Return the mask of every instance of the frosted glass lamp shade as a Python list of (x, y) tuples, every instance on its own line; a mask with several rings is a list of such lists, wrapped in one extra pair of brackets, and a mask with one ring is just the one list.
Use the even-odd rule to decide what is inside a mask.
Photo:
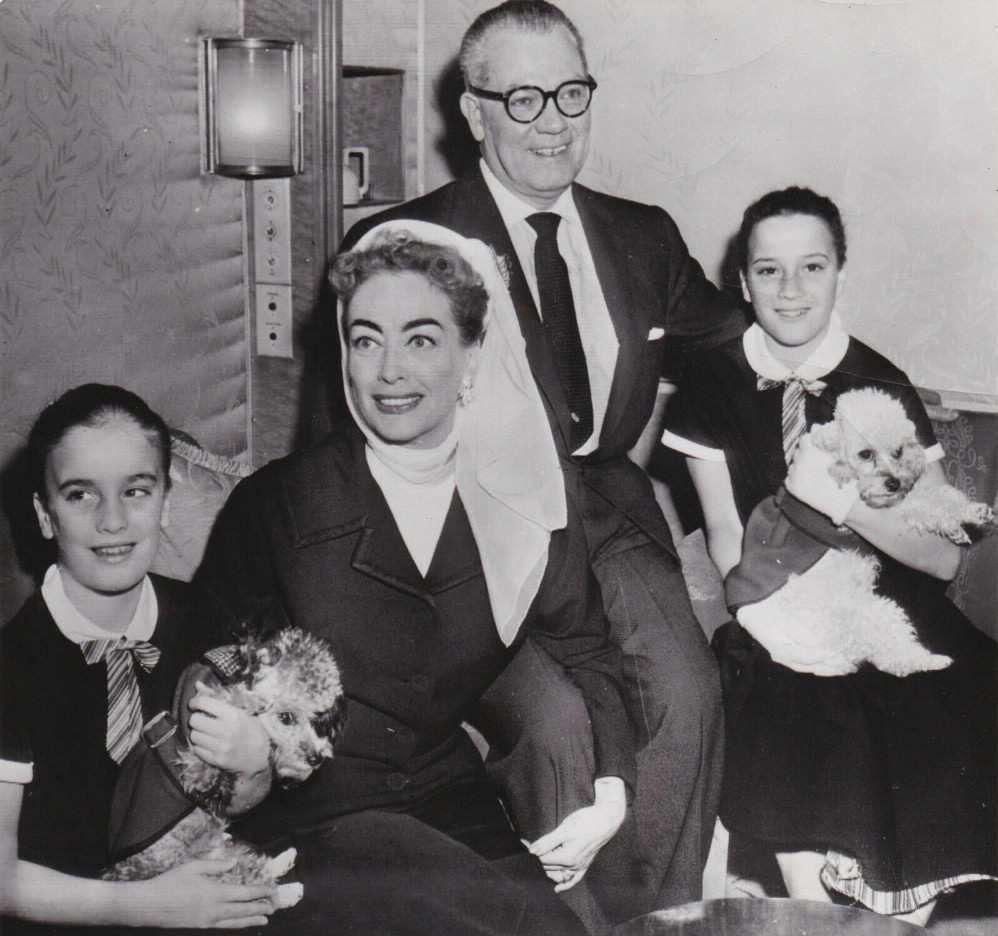
[(249, 178), (288, 176), (301, 173), (302, 97), (301, 43), (293, 41), (254, 39), (207, 38), (202, 40), (202, 63), (204, 76), (202, 169), (207, 172)]

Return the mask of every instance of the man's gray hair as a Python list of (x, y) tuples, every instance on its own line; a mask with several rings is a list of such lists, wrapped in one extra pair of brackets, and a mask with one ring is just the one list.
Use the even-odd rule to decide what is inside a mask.
[(509, 28), (541, 33), (548, 32), (560, 26), (568, 30), (576, 43), (584, 68), (588, 70), (582, 37), (575, 25), (561, 9), (546, 0), (505, 0), (507, 1), (480, 14), (467, 30), (463, 38), (459, 55), (459, 63), (466, 86), (485, 87), (489, 79), (485, 46), (490, 33), (497, 30)]

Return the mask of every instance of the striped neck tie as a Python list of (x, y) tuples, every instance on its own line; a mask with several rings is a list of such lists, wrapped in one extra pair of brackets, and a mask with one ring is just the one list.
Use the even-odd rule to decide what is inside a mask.
[(817, 396), (825, 390), (827, 384), (820, 380), (806, 380), (795, 375), (791, 375), (781, 380), (774, 380), (758, 375), (757, 389), (761, 391), (783, 386), (782, 417), (782, 425), (783, 445), (786, 463), (790, 464), (801, 437), (807, 429), (806, 416), (806, 394)]
[(106, 736), (106, 746), (108, 753), (116, 763), (121, 763), (139, 738), (143, 725), (141, 705), (138, 684), (133, 662), (134, 657), (147, 673), (154, 668), (160, 659), (160, 650), (147, 642), (121, 638), (110, 640), (88, 640), (80, 645), (88, 666), (106, 660), (108, 708)]
[(573, 452), (587, 441), (593, 432), (594, 418), (587, 362), (578, 326), (567, 265), (558, 248), (557, 231), (562, 217), (549, 211), (529, 215), (526, 220), (537, 234), (534, 253), (536, 278), (545, 338), (567, 398), (571, 421), (570, 444)]

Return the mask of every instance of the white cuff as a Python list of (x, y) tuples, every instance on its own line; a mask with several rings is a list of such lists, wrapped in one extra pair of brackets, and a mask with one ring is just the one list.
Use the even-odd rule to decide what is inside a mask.
[(33, 779), (33, 764), (15, 761), (5, 760), (0, 760), (0, 782), (6, 782), (24, 785), (31, 783)]
[(681, 437), (665, 429), (661, 438), (662, 444), (685, 455), (707, 461), (722, 462), (726, 461), (724, 450), (711, 448)]

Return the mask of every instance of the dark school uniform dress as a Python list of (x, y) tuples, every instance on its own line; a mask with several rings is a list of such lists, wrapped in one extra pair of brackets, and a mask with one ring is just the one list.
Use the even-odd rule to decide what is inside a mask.
[[(881, 568), (878, 591), (903, 606), (926, 648), (954, 658), (948, 669), (896, 677), (866, 665), (850, 676), (823, 677), (797, 672), (773, 662), (767, 651), (734, 621), (715, 636), (715, 649), (721, 662), (727, 713), (726, 770), (720, 815), (727, 828), (771, 843), (778, 850), (829, 849), (858, 858), (866, 885), (877, 892), (900, 892), (961, 875), (996, 873), (996, 646), (945, 597), (946, 584), (877, 552)], [(666, 413), (666, 428), (680, 438), (723, 452), (743, 525), (759, 502), (777, 492), (787, 473), (782, 444), (782, 386), (760, 392), (739, 338), (698, 356)], [(822, 377), (827, 388), (805, 400), (807, 425), (831, 421), (837, 396), (858, 387), (877, 387), (901, 401), (924, 447), (935, 445), (931, 422), (904, 372), (856, 339), (850, 339), (845, 355), (834, 371)]]
[[(0, 756), (2, 760), (33, 765), (32, 781), (25, 786), (18, 832), (19, 857), (75, 876), (98, 877), (109, 862), (108, 833), (111, 798), (120, 768), (106, 752), (107, 676), (105, 663), (88, 665), (79, 646), (66, 638), (57, 627), (40, 593), (34, 594), (0, 632)], [(144, 720), (172, 706), (174, 690), (183, 669), (209, 649), (232, 641), (227, 618), (202, 590), (190, 584), (150, 575), (158, 606), (158, 618), (150, 642), (161, 650), (161, 659), (150, 673), (136, 667)], [(3, 920), (2, 932), (16, 932), (13, 921)], [(58, 931), (47, 924), (42, 931)]]

